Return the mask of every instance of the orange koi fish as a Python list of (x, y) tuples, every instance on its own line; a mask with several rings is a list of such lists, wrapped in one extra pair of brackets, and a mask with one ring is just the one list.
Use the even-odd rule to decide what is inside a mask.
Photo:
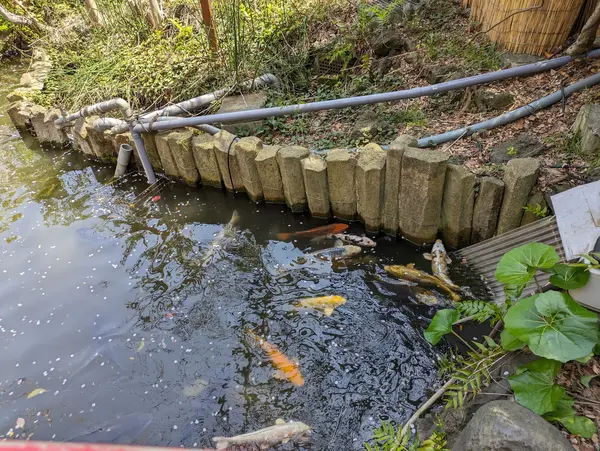
[(303, 238), (311, 238), (324, 236), (328, 236), (341, 233), (348, 229), (349, 226), (347, 224), (335, 223), (324, 226), (319, 227), (304, 231), (293, 232), (289, 233), (281, 233), (277, 234), (277, 239), (282, 240), (288, 240), (294, 237)]
[(247, 329), (246, 332), (250, 338), (258, 344), (266, 354), (274, 367), (277, 371), (275, 377), (283, 380), (287, 380), (298, 386), (304, 385), (304, 380), (299, 368), (298, 364), (292, 361), (284, 354), (279, 350), (277, 346), (268, 342), (260, 337), (251, 330)]

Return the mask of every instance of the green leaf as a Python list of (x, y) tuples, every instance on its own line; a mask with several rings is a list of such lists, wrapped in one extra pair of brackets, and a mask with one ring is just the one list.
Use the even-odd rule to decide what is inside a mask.
[(525, 284), (518, 285), (510, 284), (506, 284), (504, 287), (504, 291), (506, 295), (508, 300), (516, 300), (521, 296), (523, 291), (525, 287)]
[(525, 343), (513, 335), (508, 329), (504, 329), (501, 333), (500, 337), (501, 339), (501, 345), (504, 350), (509, 351), (514, 351), (522, 349), (527, 345)]
[(549, 421), (555, 421), (559, 422), (572, 434), (578, 435), (587, 438), (591, 438), (594, 433), (596, 433), (596, 426), (590, 419), (582, 416), (576, 416), (573, 407), (572, 408), (574, 402), (572, 398), (566, 395), (558, 402), (555, 410), (544, 415), (544, 418)]
[(542, 269), (551, 267), (559, 262), (559, 257), (553, 247), (540, 243), (529, 243), (510, 251), (503, 256), (498, 264), (495, 275), (498, 281), (506, 284), (523, 285), (530, 281), (538, 268)]
[(566, 264), (557, 264), (547, 271), (554, 274), (550, 277), (550, 281), (553, 285), (566, 290), (570, 290), (580, 288), (586, 285), (588, 282), (590, 275), (589, 271), (585, 268), (573, 266)]
[(540, 415), (553, 411), (557, 408), (559, 400), (565, 395), (565, 390), (561, 387), (554, 384), (554, 378), (560, 368), (560, 363), (545, 359), (539, 359), (529, 364), (521, 366), (518, 370), (516, 375), (508, 377), (509, 383), (514, 392), (516, 401), (525, 407)]
[(593, 352), (582, 358), (580, 358), (574, 359), (578, 362), (585, 364), (589, 362), (592, 358), (594, 356)]
[(592, 352), (597, 341), (598, 328), (596, 315), (578, 304), (566, 293), (551, 291), (522, 299), (510, 308), (505, 317), (505, 327), (512, 335), (526, 343), (535, 355), (564, 362), (585, 357)]
[(565, 418), (564, 420), (560, 421), (567, 430), (571, 433), (586, 438), (591, 438), (597, 431), (596, 427), (592, 420), (586, 417), (582, 416), (573, 416), (573, 418)]
[(29, 399), (39, 395), (48, 391), (42, 388), (37, 388), (32, 391), (27, 395), (27, 399)]
[(438, 343), (443, 336), (452, 332), (452, 325), (460, 319), (460, 314), (457, 310), (451, 309), (444, 309), (437, 312), (424, 334), (427, 341), (434, 345)]
[(597, 377), (597, 375), (586, 375), (581, 377), (580, 382), (587, 388), (589, 388), (590, 387), (590, 383), (593, 378)]

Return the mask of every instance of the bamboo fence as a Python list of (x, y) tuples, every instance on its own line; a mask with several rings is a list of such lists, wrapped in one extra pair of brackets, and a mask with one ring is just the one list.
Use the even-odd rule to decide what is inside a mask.
[(483, 30), (489, 30), (488, 34), (491, 40), (498, 43), (505, 49), (512, 52), (540, 55), (551, 52), (560, 47), (566, 42), (580, 14), (586, 0), (471, 0), (471, 20), (480, 22)]

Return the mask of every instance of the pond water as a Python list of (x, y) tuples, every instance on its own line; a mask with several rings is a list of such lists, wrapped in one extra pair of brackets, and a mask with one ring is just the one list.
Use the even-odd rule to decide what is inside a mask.
[[(142, 193), (147, 187), (142, 177), (130, 177), (122, 184), (109, 183), (115, 167), (94, 162), (73, 151), (41, 150), (27, 134), (18, 135), (5, 114), (0, 119), (0, 323), (2, 370), (0, 378), (0, 437), (64, 441), (110, 442), (209, 448), (213, 436), (236, 435), (272, 425), (277, 418), (302, 421), (314, 428), (309, 442), (283, 444), (280, 449), (361, 449), (381, 418), (404, 422), (438, 382), (435, 363), (440, 349), (432, 349), (421, 333), (436, 310), (415, 303), (408, 288), (379, 281), (383, 264), (415, 262), (421, 269), (431, 269), (420, 249), (388, 237), (377, 237), (377, 246), (342, 266), (320, 261), (302, 269), (282, 271), (278, 265), (289, 265), (306, 251), (333, 245), (308, 241), (283, 242), (276, 239), (278, 233), (321, 226), (327, 222), (292, 213), (280, 205), (254, 205), (243, 195), (235, 197), (215, 189), (193, 189), (166, 183), (160, 192)], [(273, 377), (274, 368), (248, 336), (248, 328), (262, 336), (299, 364), (305, 383), (300, 387)], [(298, 311), (290, 306), (298, 298), (336, 294), (348, 300), (329, 317), (314, 311)], [(206, 263), (198, 264), (217, 233), (221, 232), (235, 209), (241, 217), (235, 235)], [(1, 72), (0, 110), (6, 108), (5, 96), (23, 68), (12, 65)], [(362, 234), (362, 226), (352, 223), (350, 232)], [(16, 428), (18, 417), (25, 420), (24, 428)]]

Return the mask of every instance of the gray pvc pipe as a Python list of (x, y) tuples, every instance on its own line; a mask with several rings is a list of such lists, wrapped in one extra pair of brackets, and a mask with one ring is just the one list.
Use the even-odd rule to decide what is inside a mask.
[(473, 125), (437, 135), (424, 138), (418, 140), (418, 147), (433, 147), (450, 141), (454, 141), (464, 136), (469, 136), (477, 132), (491, 129), (508, 124), (522, 118), (526, 117), (555, 104), (576, 92), (593, 86), (600, 83), (600, 73), (579, 81), (561, 90), (514, 110), (496, 117)]
[(104, 113), (118, 109), (122, 111), (127, 122), (131, 122), (134, 118), (133, 111), (129, 103), (125, 100), (121, 98), (117, 98), (87, 106), (83, 108), (75, 113), (61, 117), (53, 122), (58, 127), (63, 126), (80, 118)]
[[(150, 122), (155, 120), (160, 117), (179, 116), (199, 109), (211, 104), (211, 103), (224, 97), (231, 92), (231, 88), (222, 89), (194, 98), (142, 115), (139, 119), (140, 122)], [(281, 83), (274, 74), (265, 74), (254, 79), (238, 84), (240, 89), (254, 89), (271, 84), (277, 86)], [(117, 134), (127, 131), (128, 126), (122, 125), (112, 128), (111, 132)]]
[(131, 159), (133, 149), (130, 145), (126, 144), (121, 144), (118, 155), (117, 159), (117, 163), (114, 176), (118, 178), (125, 175)]
[[(112, 118), (100, 118), (93, 121), (93, 126), (97, 131), (101, 132), (112, 129), (114, 127), (121, 127), (125, 126), (125, 132), (129, 128), (128, 124), (124, 121), (118, 119)], [(204, 132), (214, 135), (222, 130), (212, 125), (204, 124), (193, 127)]]
[[(572, 56), (563, 57), (522, 66), (450, 81), (434, 85), (384, 93), (287, 106), (234, 112), (185, 118), (179, 118), (157, 117), (154, 122), (146, 124), (137, 124), (133, 129), (138, 132), (158, 131), (197, 125), (215, 123), (227, 123), (260, 120), (270, 117), (284, 116), (333, 109), (338, 109), (399, 100), (432, 95), (513, 77), (529, 75), (560, 67), (574, 60)], [(588, 53), (585, 57), (594, 58), (600, 56), (600, 49)]]
[(152, 184), (156, 183), (156, 176), (154, 172), (150, 161), (145, 148), (144, 142), (140, 134), (135, 132), (132, 127), (131, 131), (131, 135), (135, 145), (137, 152), (138, 157), (140, 160), (146, 174), (148, 183)]

